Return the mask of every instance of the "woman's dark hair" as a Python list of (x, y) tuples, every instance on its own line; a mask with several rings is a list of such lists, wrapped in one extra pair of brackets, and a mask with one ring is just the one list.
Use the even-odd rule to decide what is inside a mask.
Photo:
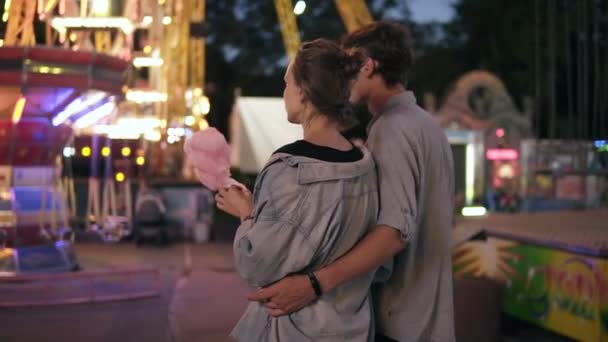
[(356, 120), (351, 103), (349, 102), (351, 86), (360, 69), (363, 59), (361, 53), (350, 55), (343, 51), (338, 44), (326, 39), (319, 39), (303, 43), (300, 47), (293, 62), (292, 69), (296, 84), (303, 90), (306, 100), (310, 101), (321, 114), (325, 115), (338, 124), (340, 129), (348, 129), (356, 124)]
[(380, 74), (388, 86), (392, 86), (398, 84), (406, 85), (407, 76), (413, 63), (413, 59), (412, 40), (408, 28), (404, 25), (393, 22), (388, 22), (378, 21), (365, 26), (345, 36), (342, 41), (343, 48), (348, 49), (358, 49), (364, 54), (377, 62), (376, 72)]

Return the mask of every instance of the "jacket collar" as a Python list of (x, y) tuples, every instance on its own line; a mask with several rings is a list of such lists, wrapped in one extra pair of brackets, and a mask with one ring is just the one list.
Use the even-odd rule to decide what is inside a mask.
[(363, 154), (363, 158), (355, 162), (341, 163), (327, 162), (307, 157), (293, 155), (285, 153), (274, 153), (266, 165), (267, 166), (280, 160), (286, 162), (289, 166), (298, 168), (297, 172), (298, 184), (303, 185), (323, 181), (327, 181), (343, 179), (354, 178), (361, 176), (373, 170), (375, 166), (371, 153), (363, 146), (358, 146), (361, 150)]

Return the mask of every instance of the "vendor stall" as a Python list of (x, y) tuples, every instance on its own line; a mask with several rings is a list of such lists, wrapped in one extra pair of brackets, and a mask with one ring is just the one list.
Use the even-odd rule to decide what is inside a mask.
[(608, 341), (608, 210), (591, 211), (569, 211), (549, 213), (530, 213), (513, 215), (503, 214), (493, 214), (483, 218), (461, 220), (456, 225), (456, 236), (478, 237), (455, 247), (453, 259), (455, 275), (492, 278), (503, 283), (502, 310), (507, 314), (572, 338), (583, 341)]

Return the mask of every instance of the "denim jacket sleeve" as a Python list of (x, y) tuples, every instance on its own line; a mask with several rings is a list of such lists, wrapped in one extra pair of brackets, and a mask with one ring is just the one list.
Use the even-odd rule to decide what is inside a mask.
[(254, 219), (246, 220), (238, 229), (235, 237), (233, 249), (236, 268), (242, 278), (246, 280), (250, 286), (259, 287), (268, 285), (292, 273), (300, 271), (309, 265), (314, 253), (307, 238), (299, 231), (300, 213), (300, 202), (306, 191), (297, 183), (297, 169), (281, 161), (270, 165), (261, 173), (254, 192)]

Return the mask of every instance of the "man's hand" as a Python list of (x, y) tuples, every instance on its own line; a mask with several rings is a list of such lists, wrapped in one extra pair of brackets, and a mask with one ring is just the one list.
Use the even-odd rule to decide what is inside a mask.
[(255, 301), (263, 303), (271, 316), (276, 317), (292, 313), (301, 309), (315, 300), (316, 296), (309, 279), (306, 275), (291, 275), (269, 286), (249, 295), (248, 298), (251, 301)]

